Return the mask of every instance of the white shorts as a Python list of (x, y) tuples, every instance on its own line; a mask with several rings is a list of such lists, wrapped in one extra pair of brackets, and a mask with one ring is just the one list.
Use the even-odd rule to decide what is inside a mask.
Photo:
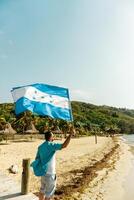
[(55, 191), (56, 187), (56, 175), (55, 174), (51, 175), (47, 174), (46, 175), (41, 177), (41, 185), (40, 192), (42, 193), (48, 198), (52, 197)]

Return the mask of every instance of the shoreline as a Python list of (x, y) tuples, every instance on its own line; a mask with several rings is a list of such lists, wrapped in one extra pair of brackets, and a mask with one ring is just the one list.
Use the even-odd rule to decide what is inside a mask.
[[(99, 178), (102, 176), (100, 172), (105, 168), (109, 170), (110, 170), (113, 168), (113, 164), (112, 166), (110, 161), (109, 163), (111, 157), (116, 154), (117, 156), (117, 151), (119, 147), (119, 146), (116, 142), (115, 145), (111, 148), (110, 149), (103, 152), (103, 157), (92, 164), (89, 165), (80, 170), (76, 170), (72, 172), (75, 174), (75, 179), (68, 185), (64, 187), (61, 187), (57, 192), (57, 194), (61, 193), (59, 194), (61, 195), (57, 195), (56, 194), (54, 199), (57, 200), (61, 199), (65, 200), (69, 200), (83, 199), (85, 200), (87, 195), (87, 199), (89, 199), (89, 193), (84, 194), (87, 189), (87, 185), (90, 189), (89, 190), (90, 193), (92, 193), (91, 188), (93, 188), (96, 184), (96, 183), (91, 186), (92, 183), (97, 179), (98, 182), (98, 176)], [(112, 164), (116, 161), (114, 159)], [(62, 190), (62, 194), (61, 192)], [(93, 198), (91, 199), (93, 200)]]
[[(90, 183), (83, 193), (84, 194), (79, 195), (79, 200), (90, 200), (88, 199), (95, 200), (125, 200), (126, 198), (125, 199), (126, 192), (123, 184), (128, 176), (130, 171), (132, 168), (132, 161), (133, 157), (130, 146), (122, 141), (121, 138), (118, 138), (119, 147), (115, 153), (115, 154), (112, 155), (109, 161), (111, 162), (112, 166), (112, 167), (110, 170), (105, 168), (98, 172), (98, 176)], [(127, 200), (129, 200), (128, 197)], [(113, 163), (112, 161), (113, 159)]]
[[(124, 142), (121, 138), (117, 137), (113, 138), (102, 137), (98, 137), (98, 143), (96, 146), (95, 141), (93, 136), (85, 138), (72, 139), (71, 143), (68, 148), (64, 150), (57, 153), (57, 173), (58, 181), (56, 193), (54, 197), (55, 200), (114, 200), (124, 200), (125, 190), (123, 187), (123, 184), (130, 171), (132, 164), (131, 162), (133, 157), (129, 145)], [(22, 158), (30, 157), (32, 161), (35, 156), (38, 145), (42, 143), (42, 139), (30, 142), (16, 142), (6, 145), (0, 145), (0, 158), (1, 160), (0, 171), (6, 174), (15, 180), (20, 184), (21, 180), (21, 173), (22, 168), (21, 164)], [(30, 186), (30, 191), (37, 195), (38, 193), (40, 183), (40, 179), (34, 176), (31, 171)], [(17, 164), (19, 168), (19, 173), (15, 175), (9, 173), (8, 168), (12, 164)]]

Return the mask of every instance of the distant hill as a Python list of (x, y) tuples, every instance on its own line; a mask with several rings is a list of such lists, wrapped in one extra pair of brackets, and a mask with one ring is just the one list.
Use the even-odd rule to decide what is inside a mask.
[[(123, 108), (118, 108), (106, 106), (98, 106), (88, 103), (73, 101), (72, 104), (72, 108), (74, 120), (74, 124), (77, 129), (81, 130), (82, 133), (86, 132), (90, 132), (92, 134), (93, 130), (95, 130), (101, 132), (105, 131), (110, 128), (117, 130), (121, 133), (132, 134), (134, 134), (134, 110), (127, 109)], [(10, 104), (0, 104), (0, 130), (3, 128), (6, 122), (10, 122), (15, 129), (19, 132), (24, 132), (24, 130), (28, 127), (31, 120), (33, 121), (36, 127), (40, 132), (41, 134), (44, 130), (44, 126), (46, 127), (50, 127), (54, 128), (54, 127), (58, 126), (62, 129), (66, 129), (67, 125), (66, 121), (60, 120), (52, 120), (51, 118), (45, 117), (41, 117), (34, 115), (29, 112), (23, 114), (18, 117), (15, 116), (14, 109), (14, 104), (8, 103)]]
[(73, 101), (72, 104), (73, 112), (75, 123), (77, 123), (79, 122), (83, 124), (83, 126), (90, 125), (92, 129), (92, 125), (96, 125), (100, 127), (100, 129), (104, 130), (105, 129), (111, 127), (120, 129), (120, 131), (121, 133), (134, 134), (134, 110), (127, 109), (123, 108), (118, 108), (106, 106), (97, 106), (92, 104), (80, 102)]

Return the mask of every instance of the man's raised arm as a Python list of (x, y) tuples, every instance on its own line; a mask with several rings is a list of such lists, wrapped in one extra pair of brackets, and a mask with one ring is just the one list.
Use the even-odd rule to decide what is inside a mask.
[(62, 148), (66, 148), (70, 142), (71, 137), (74, 133), (75, 135), (75, 131), (73, 127), (71, 127), (69, 132), (70, 132), (68, 137), (66, 139), (62, 145)]

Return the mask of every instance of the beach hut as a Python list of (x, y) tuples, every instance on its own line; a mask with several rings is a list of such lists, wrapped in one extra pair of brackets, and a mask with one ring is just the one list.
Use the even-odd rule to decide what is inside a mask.
[(5, 129), (1, 130), (0, 133), (1, 134), (4, 136), (4, 140), (5, 138), (7, 143), (8, 137), (9, 137), (13, 136), (12, 137), (13, 140), (15, 133), (16, 135), (16, 132), (12, 127), (10, 123), (8, 123), (5, 125)]
[(13, 135), (17, 133), (12, 127), (10, 123), (8, 123), (7, 122), (6, 127), (4, 132), (6, 132)]
[(59, 138), (62, 139), (63, 137), (63, 132), (64, 131), (60, 130), (59, 126), (53, 126), (51, 129), (51, 131), (55, 134), (57, 139)]
[(13, 135), (17, 133), (16, 132), (12, 127), (10, 123), (8, 123), (4, 126), (6, 127), (2, 130), (0, 130), (0, 133), (3, 134)]
[(26, 134), (30, 134), (30, 137), (32, 141), (32, 139), (34, 134), (39, 134), (39, 132), (36, 128), (33, 122), (31, 122), (29, 126), (28, 126), (26, 131), (23, 132)]
[(29, 127), (28, 125), (27, 131), (26, 129), (25, 133), (30, 134), (38, 134), (39, 132), (35, 127), (34, 123), (32, 122), (31, 122)]

